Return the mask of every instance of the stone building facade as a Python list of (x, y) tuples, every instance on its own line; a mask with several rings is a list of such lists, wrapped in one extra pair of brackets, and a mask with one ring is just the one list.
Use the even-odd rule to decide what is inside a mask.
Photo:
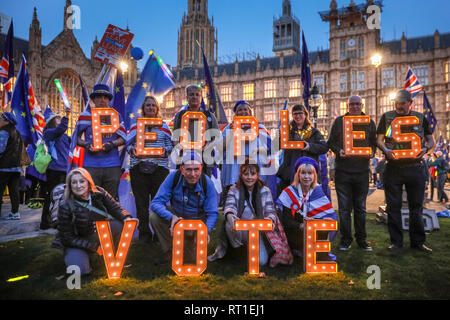
[[(38, 101), (43, 111), (47, 103), (51, 107), (53, 112), (59, 112), (63, 110), (63, 104), (54, 82), (55, 77), (60, 80), (67, 92), (72, 109), (69, 121), (69, 134), (74, 126), (83, 107), (81, 86), (79, 76), (83, 79), (86, 89), (90, 94), (103, 65), (92, 58), (99, 44), (97, 38), (93, 41), (90, 58), (86, 57), (75, 36), (72, 29), (67, 27), (67, 20), (71, 19), (68, 8), (72, 5), (71, 0), (66, 0), (63, 17), (63, 30), (47, 45), (42, 45), (42, 29), (39, 22), (36, 8), (35, 7), (29, 30), (29, 41), (18, 38), (13, 39), (15, 72), (18, 73), (23, 53), (26, 59), (31, 83)], [(124, 83), (125, 95), (130, 92), (137, 79), (138, 74), (137, 63), (131, 58), (129, 49), (124, 59), (128, 65), (128, 70), (124, 75)], [(5, 35), (0, 34), (0, 49), (4, 48)]]
[[(329, 25), (329, 49), (309, 53), (312, 76), (312, 82), (317, 85), (324, 99), (323, 103), (318, 112), (318, 127), (326, 136), (335, 117), (346, 113), (346, 100), (350, 95), (357, 94), (361, 96), (365, 104), (365, 112), (378, 121), (383, 113), (394, 108), (390, 97), (394, 91), (403, 87), (408, 67), (411, 66), (419, 80), (423, 85), (438, 120), (436, 136), (442, 135), (445, 139), (450, 139), (450, 33), (441, 34), (438, 30), (431, 36), (407, 39), (404, 33), (401, 40), (382, 42), (379, 29), (369, 29), (367, 8), (372, 5), (377, 5), (382, 11), (383, 5), (382, 1), (367, 0), (360, 4), (355, 4), (353, 0), (346, 6), (338, 7), (337, 0), (332, 0), (328, 11), (319, 12), (321, 19)], [(278, 127), (279, 112), (287, 98), (289, 107), (302, 102), (301, 65), (301, 55), (298, 44), (293, 39), (300, 36), (300, 28), (291, 28), (292, 46), (287, 50), (278, 50), (277, 39), (279, 21), (299, 21), (291, 13), (289, 0), (282, 0), (283, 15), (274, 22), (274, 57), (262, 59), (258, 56), (254, 61), (236, 61), (230, 64), (219, 65), (211, 63), (210, 67), (212, 76), (221, 97), (229, 122), (233, 115), (232, 109), (236, 101), (243, 99), (249, 101), (253, 106), (256, 118), (260, 121), (274, 134)], [(189, 66), (180, 64), (172, 70), (178, 87), (165, 96), (163, 106), (163, 114), (166, 119), (171, 119), (181, 106), (186, 103), (185, 92), (186, 85), (203, 82), (204, 76), (203, 67)], [(423, 111), (423, 93), (415, 97), (414, 108), (419, 111)], [(382, 56), (382, 64), (377, 68), (373, 65), (371, 58), (376, 52)], [(315, 35), (306, 33), (306, 39)]]

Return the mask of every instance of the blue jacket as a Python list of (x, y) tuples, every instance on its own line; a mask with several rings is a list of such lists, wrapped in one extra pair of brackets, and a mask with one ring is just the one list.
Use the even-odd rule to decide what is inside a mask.
[[(49, 149), (49, 152), (51, 152), (50, 143), (54, 141), (54, 149), (55, 149), (52, 153), (52, 160), (49, 165), (48, 169), (58, 171), (62, 171), (66, 172), (68, 163), (69, 150), (71, 139), (66, 133), (68, 126), (68, 117), (62, 117), (61, 122), (56, 128), (51, 128), (45, 129), (43, 133), (44, 140)], [(53, 158), (56, 154), (57, 159)]]
[(206, 196), (203, 192), (203, 188), (201, 185), (201, 178), (192, 190), (187, 184), (182, 174), (177, 184), (172, 190), (173, 181), (176, 171), (169, 174), (161, 185), (155, 197), (151, 203), (151, 208), (154, 213), (167, 220), (171, 220), (173, 213), (168, 210), (166, 205), (169, 201), (176, 215), (184, 219), (200, 219), (199, 211), (203, 210), (206, 215), (206, 224), (209, 233), (211, 232), (218, 218), (218, 211), (216, 190), (210, 178), (206, 176), (207, 185), (206, 192)]

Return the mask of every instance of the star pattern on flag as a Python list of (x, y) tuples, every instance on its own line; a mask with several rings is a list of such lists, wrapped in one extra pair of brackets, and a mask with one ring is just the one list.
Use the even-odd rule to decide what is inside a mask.
[(21, 115), (24, 119), (26, 117), (26, 113), (24, 112), (22, 112)]
[(129, 119), (133, 119), (134, 118), (134, 114), (132, 112), (129, 117), (131, 118)]
[(147, 83), (143, 82), (142, 87), (146, 89), (148, 87)]
[(120, 88), (119, 87), (115, 87), (115, 91), (116, 93), (120, 92)]
[(31, 131), (34, 132), (35, 132), (35, 128), (31, 128)]

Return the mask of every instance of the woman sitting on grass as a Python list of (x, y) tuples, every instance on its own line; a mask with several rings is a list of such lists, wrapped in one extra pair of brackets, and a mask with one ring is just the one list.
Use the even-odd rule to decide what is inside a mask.
[(237, 183), (229, 189), (224, 208), (224, 213), (225, 219), (219, 235), (219, 242), (214, 254), (208, 257), (208, 261), (214, 261), (218, 259), (222, 259), (225, 255), (230, 244), (234, 248), (238, 248), (248, 246), (248, 231), (239, 231), (235, 230), (234, 224), (236, 220), (241, 220), (268, 219), (272, 221), (273, 231), (260, 232), (260, 250), (259, 259), (260, 265), (265, 265), (270, 261), (270, 266), (273, 267), (280, 263), (283, 264), (292, 264), (293, 258), (288, 246), (287, 240), (280, 222), (276, 213), (270, 189), (264, 185), (260, 178), (260, 167), (256, 164), (250, 164), (248, 159), (240, 167), (239, 177)]
[(89, 274), (91, 271), (89, 260), (89, 254), (97, 252), (101, 253), (100, 244), (96, 229), (95, 221), (106, 220), (106, 217), (115, 219), (109, 222), (116, 249), (122, 231), (123, 225), (125, 220), (132, 219), (132, 216), (120, 206), (118, 202), (102, 188), (95, 186), (92, 178), (88, 171), (82, 168), (75, 168), (67, 175), (64, 197), (64, 203), (59, 207), (58, 216), (58, 224), (59, 236), (64, 247), (64, 258), (66, 266), (77, 265), (80, 269), (82, 274)]
[[(323, 190), (317, 182), (318, 163), (313, 159), (308, 157), (302, 157), (297, 160), (295, 167), (296, 173), (292, 184), (283, 190), (276, 203), (282, 210), (279, 215), (282, 224), (285, 229), (290, 248), (296, 256), (302, 256), (303, 248), (303, 219), (337, 220), (336, 214), (330, 201), (323, 192)], [(329, 254), (330, 259), (335, 259), (334, 255)], [(334, 238), (335, 234), (330, 238)], [(325, 260), (326, 258), (319, 260)]]

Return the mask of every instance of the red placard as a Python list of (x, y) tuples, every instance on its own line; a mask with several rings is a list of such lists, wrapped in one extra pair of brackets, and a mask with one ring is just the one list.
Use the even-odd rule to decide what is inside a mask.
[(118, 68), (120, 63), (120, 62), (128, 49), (134, 36), (134, 34), (110, 24), (107, 28), (93, 58), (105, 64)]

